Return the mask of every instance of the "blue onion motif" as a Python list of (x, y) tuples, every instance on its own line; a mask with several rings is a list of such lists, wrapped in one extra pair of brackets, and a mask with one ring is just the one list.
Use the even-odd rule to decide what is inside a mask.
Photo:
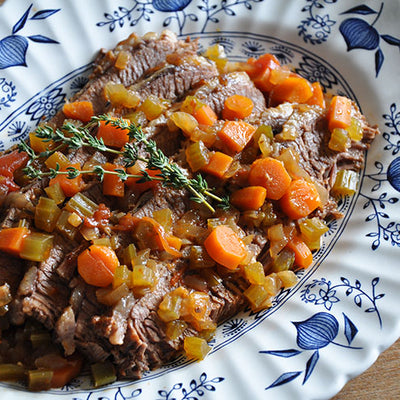
[(308, 56), (302, 56), (303, 61), (299, 63), (299, 67), (295, 69), (297, 73), (307, 79), (311, 82), (319, 81), (325, 89), (331, 88), (339, 83), (335, 75), (324, 65), (319, 62), (313, 58)]
[(400, 192), (400, 157), (398, 157), (391, 162), (388, 168), (387, 175), (388, 180), (390, 184), (391, 184), (393, 188)]
[(191, 1), (192, 0), (153, 0), (152, 4), (155, 9), (162, 12), (172, 12), (181, 11), (188, 6)]
[(66, 95), (67, 94), (63, 93), (61, 88), (55, 88), (45, 95), (42, 96), (30, 106), (26, 112), (26, 114), (31, 115), (31, 120), (39, 122), (43, 117), (47, 119), (53, 117), (61, 107), (64, 102)]
[(293, 57), (294, 59), (294, 54), (290, 49), (285, 46), (281, 45), (278, 45), (271, 47), (269, 52), (275, 56), (279, 61), (281, 65), (289, 64), (292, 63)]
[(245, 42), (242, 45), (242, 52), (248, 57), (258, 57), (266, 52), (262, 44), (257, 41), (254, 41), (250, 40)]
[(242, 330), (246, 327), (247, 323), (244, 319), (240, 318), (234, 318), (236, 319), (232, 319), (225, 323), (224, 324), (222, 328), (222, 333), (224, 337), (226, 337), (231, 336), (236, 334)]
[(0, 69), (4, 69), (17, 66), (27, 66), (26, 59), (26, 55), (29, 43), (28, 39), (33, 42), (40, 43), (58, 43), (58, 42), (48, 37), (41, 35), (31, 35), (26, 38), (26, 37), (20, 35), (16, 35), (16, 33), (22, 30), (25, 26), (28, 20), (43, 20), (58, 12), (61, 9), (49, 9), (37, 11), (30, 17), (30, 13), (33, 5), (31, 4), (22, 16), (13, 27), (12, 34), (0, 40)]
[(344, 335), (348, 344), (344, 344), (333, 342), (339, 332), (339, 323), (333, 315), (325, 312), (321, 312), (316, 314), (304, 321), (296, 322), (291, 322), (295, 325), (297, 332), (297, 344), (301, 351), (293, 348), (280, 350), (262, 350), (260, 353), (283, 358), (291, 358), (303, 353), (305, 351), (313, 351), (307, 361), (304, 370), (286, 372), (282, 374), (264, 390), (268, 390), (288, 383), (293, 381), (304, 373), (302, 384), (304, 385), (309, 379), (316, 368), (320, 355), (320, 350), (325, 347), (331, 344), (345, 348), (357, 350), (362, 349), (359, 347), (352, 347), (351, 344), (358, 332), (358, 329), (354, 323), (347, 315), (343, 313), (344, 329)]
[(374, 26), (380, 17), (384, 6), (383, 1), (378, 12), (366, 5), (360, 5), (352, 8), (342, 13), (343, 14), (353, 14), (365, 16), (372, 15), (377, 15), (371, 23), (369, 23), (363, 19), (354, 17), (346, 19), (340, 24), (339, 30), (343, 37), (347, 46), (347, 51), (350, 51), (354, 49), (361, 49), (369, 51), (375, 50), (375, 67), (376, 77), (378, 76), (384, 61), (384, 54), (380, 46), (380, 39), (381, 39), (390, 45), (400, 47), (400, 39), (387, 34), (380, 34)]
[(298, 322), (293, 322), (297, 330), (297, 343), (300, 348), (306, 350), (316, 350), (327, 346), (336, 338), (339, 329), (339, 325), (335, 317), (330, 314), (325, 312), (321, 312), (304, 321)]

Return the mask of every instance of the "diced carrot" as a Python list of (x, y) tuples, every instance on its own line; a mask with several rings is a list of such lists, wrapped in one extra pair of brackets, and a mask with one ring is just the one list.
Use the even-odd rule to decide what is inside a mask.
[[(76, 178), (70, 179), (65, 175), (57, 175), (56, 177), (51, 179), (49, 183), (49, 186), (59, 183), (60, 187), (62, 188), (63, 192), (66, 197), (71, 197), (82, 190), (86, 186), (83, 180), (82, 175), (77, 176)], [(71, 164), (69, 167), (73, 167), (80, 170), (80, 164)], [(68, 167), (64, 167), (59, 170), (66, 173)]]
[(170, 246), (175, 249), (179, 251), (181, 249), (182, 245), (182, 241), (179, 237), (172, 235), (167, 235), (166, 238), (167, 241)]
[(115, 148), (121, 149), (129, 140), (129, 131), (125, 129), (120, 129), (116, 127), (111, 125), (109, 122), (107, 125), (105, 121), (101, 121), (96, 135), (98, 139), (103, 139), (105, 145)]
[(253, 135), (256, 130), (256, 127), (243, 121), (226, 121), (221, 129), (218, 133), (219, 138), (220, 138), (230, 151), (239, 152), (243, 150), (251, 139)]
[(80, 120), (84, 122), (89, 122), (92, 117), (93, 117), (94, 113), (93, 106), (92, 102), (88, 101), (76, 101), (69, 103), (65, 103), (63, 107), (63, 111), (64, 115), (68, 118)]
[(252, 163), (248, 178), (250, 185), (255, 186), (261, 186), (266, 188), (266, 196), (268, 199), (277, 200), (281, 198), (287, 190), (291, 182), (291, 178), (282, 162), (276, 159), (267, 156), (266, 158), (258, 159)]
[(328, 127), (331, 132), (336, 128), (340, 128), (344, 129), (348, 128), (351, 124), (351, 100), (345, 97), (341, 96), (334, 96), (330, 104), (327, 117), (328, 119)]
[[(105, 173), (103, 179), (103, 194), (106, 195), (118, 197), (124, 197), (124, 188), (125, 186), (123, 181), (116, 175)], [(110, 163), (105, 163), (103, 168), (108, 171), (115, 171), (116, 169), (120, 169), (124, 170), (124, 168)]]
[(313, 93), (311, 84), (304, 78), (297, 76), (290, 76), (283, 81), (275, 86), (272, 90), (270, 94), (270, 98), (271, 102), (275, 105), (280, 104), (285, 102), (298, 103), (305, 103), (312, 97)]
[(247, 61), (248, 64), (254, 67), (254, 71), (252, 68), (248, 73), (251, 78), (253, 78), (258, 75), (262, 74), (266, 71), (268, 71), (280, 68), (280, 63), (276, 57), (273, 55), (268, 53), (263, 55), (262, 55), (257, 59), (253, 58), (249, 58)]
[(203, 104), (195, 108), (192, 114), (198, 122), (199, 124), (208, 126), (212, 126), (218, 119), (217, 115), (216, 114), (210, 106), (206, 104)]
[(312, 252), (311, 251), (304, 241), (302, 241), (299, 237), (295, 236), (288, 242), (287, 247), (293, 251), (295, 255), (295, 265), (302, 268), (308, 268), (311, 264), (313, 260)]
[(236, 269), (240, 263), (247, 255), (247, 250), (246, 246), (240, 237), (229, 227), (225, 225), (220, 225), (215, 228), (204, 241), (204, 245), (207, 252), (213, 260), (231, 270)]
[(18, 152), (18, 150), (15, 150), (0, 157), (0, 175), (10, 178), (13, 178), (13, 173), (18, 169), (26, 165), (29, 158), (28, 154), (25, 152)]
[(245, 96), (239, 95), (232, 95), (225, 100), (224, 105), (222, 112), (222, 117), (227, 120), (242, 119), (249, 116), (252, 112), (254, 105), (253, 101), (249, 98)]
[(113, 280), (114, 271), (120, 263), (116, 254), (110, 247), (98, 245), (92, 245), (82, 252), (77, 259), (78, 272), (85, 281), (87, 283), (94, 286), (105, 287), (111, 284)]
[(82, 368), (83, 363), (81, 358), (74, 357), (67, 359), (65, 365), (59, 368), (53, 369), (53, 375), (50, 386), (53, 388), (59, 388), (64, 386), (68, 383), (74, 378), (78, 376)]
[(314, 82), (311, 84), (313, 93), (311, 97), (307, 101), (308, 106), (309, 105), (316, 105), (324, 109), (326, 105), (323, 90), (321, 84), (318, 82)]
[(302, 179), (297, 179), (292, 181), (287, 191), (280, 200), (280, 205), (284, 213), (292, 219), (299, 219), (308, 216), (313, 211), (321, 205), (320, 197), (316, 187), (312, 182), (309, 182)]
[(233, 193), (230, 198), (231, 203), (236, 207), (241, 210), (256, 210), (260, 208), (264, 203), (266, 196), (267, 192), (265, 188), (261, 186), (248, 186)]
[(144, 217), (140, 219), (140, 222), (149, 224), (152, 228), (155, 234), (156, 250), (163, 250), (175, 257), (181, 257), (182, 253), (175, 247), (173, 245), (179, 246), (179, 242), (174, 239), (169, 238), (164, 229), (159, 223), (152, 218), (148, 217)]
[[(147, 181), (140, 183), (139, 182), (141, 178), (128, 178), (125, 182), (126, 185), (137, 193), (141, 193), (155, 187), (161, 183), (157, 180)], [(127, 168), (127, 173), (135, 175), (141, 176), (143, 170), (138, 162), (133, 166)], [(155, 177), (160, 174), (160, 170), (153, 170), (148, 169), (144, 170), (152, 177)]]
[(233, 158), (230, 156), (220, 152), (216, 152), (211, 155), (208, 164), (202, 168), (202, 171), (215, 176), (219, 178), (223, 178), (226, 172), (227, 172), (233, 161)]
[(37, 153), (45, 152), (45, 151), (53, 149), (55, 146), (55, 142), (51, 140), (46, 139), (37, 137), (35, 133), (36, 132), (30, 132), (29, 135), (29, 143), (31, 148)]
[(29, 229), (26, 227), (17, 227), (13, 228), (3, 228), (0, 232), (0, 250), (16, 256), (18, 256), (21, 251), (22, 247), (25, 237), (29, 235)]

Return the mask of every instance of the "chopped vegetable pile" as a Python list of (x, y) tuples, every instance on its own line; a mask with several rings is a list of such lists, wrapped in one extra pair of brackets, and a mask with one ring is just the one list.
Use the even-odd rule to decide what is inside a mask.
[[(41, 124), (18, 148), (5, 152), (0, 158), (0, 191), (3, 211), (0, 235), (0, 254), (20, 264), (22, 281), (33, 287), (41, 272), (59, 256), (51, 272), (57, 271), (53, 295), (63, 297), (62, 307), (48, 316), (24, 309), (23, 326), (17, 328), (12, 310), (32, 296), (32, 289), (26, 289), (0, 276), (0, 332), (4, 338), (0, 345), (0, 380), (25, 380), (32, 391), (62, 386), (79, 374), (84, 361), (90, 363), (95, 387), (123, 377), (139, 377), (142, 372), (134, 361), (124, 370), (117, 347), (134, 359), (137, 355), (133, 341), (134, 334), (139, 335), (141, 343), (147, 343), (137, 324), (141, 324), (139, 308), (146, 307), (146, 316), (158, 326), (160, 342), (167, 343), (166, 361), (183, 350), (189, 358), (203, 359), (211, 349), (207, 342), (213, 335), (219, 322), (246, 308), (259, 312), (271, 306), (274, 296), (297, 283), (296, 271), (309, 267), (332, 218), (337, 218), (336, 198), (356, 193), (362, 154), (369, 144), (365, 134), (371, 130), (353, 102), (349, 98), (327, 94), (319, 82), (310, 82), (284, 66), (271, 53), (243, 62), (229, 62), (218, 44), (206, 50), (204, 55), (173, 53), (165, 62), (136, 83), (128, 85), (112, 79), (102, 81), (100, 100), (79, 96), (66, 103), (54, 120)], [(214, 70), (215, 77), (188, 84), (182, 95), (164, 96), (146, 92), (148, 86), (170, 69), (184, 68), (185, 63)], [(124, 42), (111, 58), (116, 73), (128, 72), (135, 53), (124, 48)], [(249, 80), (244, 89), (229, 88), (229, 78)], [(96, 342), (102, 350), (94, 356), (86, 343)], [(358, 149), (361, 159), (352, 163), (349, 149)], [(80, 317), (84, 308), (93, 309), (93, 315)], [(67, 336), (62, 332), (68, 321), (73, 326)], [(335, 166), (325, 172), (315, 164)], [(322, 139), (306, 141), (324, 132)], [(15, 192), (24, 198), (17, 205)], [(6, 213), (17, 209), (14, 219)], [(85, 323), (85, 329), (79, 330), (78, 323)], [(105, 105), (99, 112), (99, 100)], [(315, 140), (316, 151), (309, 146)], [(160, 365), (149, 363), (148, 369)]]

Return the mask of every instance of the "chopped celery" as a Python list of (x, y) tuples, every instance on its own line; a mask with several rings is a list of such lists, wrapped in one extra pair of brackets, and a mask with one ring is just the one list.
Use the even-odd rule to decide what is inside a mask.
[(31, 232), (25, 239), (20, 253), (20, 257), (27, 260), (41, 262), (45, 260), (48, 256), (52, 247), (53, 243), (53, 235), (51, 235), (35, 232)]
[(256, 263), (251, 263), (244, 266), (243, 269), (244, 274), (249, 283), (261, 285), (264, 281), (265, 279), (265, 275), (263, 265), (259, 262), (254, 262)]
[(320, 240), (321, 236), (329, 230), (329, 229), (325, 222), (317, 217), (309, 219), (305, 219), (299, 223), (299, 227), (301, 232), (302, 237), (306, 243), (310, 243), (315, 242)]
[(211, 347), (207, 344), (206, 340), (199, 337), (189, 336), (184, 338), (184, 349), (186, 354), (188, 358), (192, 358), (198, 360), (202, 360), (208, 353), (211, 349)]
[(333, 193), (336, 195), (352, 195), (356, 192), (358, 184), (358, 175), (355, 171), (349, 170), (339, 170), (336, 177), (335, 182), (332, 188)]
[(253, 309), (257, 309), (267, 300), (270, 295), (266, 289), (263, 285), (251, 284), (243, 293), (249, 302), (252, 308)]
[(185, 321), (179, 320), (175, 320), (168, 322), (166, 325), (166, 333), (167, 337), (171, 340), (174, 340), (178, 338), (184, 332), (187, 327), (187, 323)]
[(111, 249), (111, 242), (109, 237), (101, 237), (103, 238), (98, 238), (93, 240), (93, 244), (103, 246), (110, 247)]
[(180, 287), (166, 294), (160, 304), (157, 312), (161, 319), (165, 322), (167, 322), (179, 319), (183, 302), (183, 299), (187, 297), (188, 293), (186, 289), (182, 287)]
[(150, 287), (154, 286), (155, 282), (155, 276), (154, 271), (150, 268), (144, 265), (136, 265), (133, 267), (132, 276), (132, 283), (134, 287)]
[(133, 267), (136, 263), (135, 260), (136, 262), (137, 253), (135, 245), (132, 243), (131, 242), (124, 250), (124, 255), (123, 253), (124, 259), (124, 261), (126, 265), (129, 265)]
[(330, 149), (335, 151), (342, 152), (346, 151), (350, 146), (351, 145), (351, 141), (347, 131), (344, 129), (339, 128), (335, 128), (332, 132), (328, 146)]
[(295, 256), (293, 251), (287, 248), (284, 248), (278, 255), (274, 260), (273, 262), (272, 271), (275, 272), (283, 271), (288, 270), (293, 266), (295, 260)]
[(44, 189), (48, 197), (54, 200), (57, 205), (62, 203), (65, 199), (65, 196), (63, 191), (59, 183), (58, 182)]
[(202, 141), (198, 141), (190, 144), (187, 148), (185, 153), (186, 155), (186, 159), (192, 171), (196, 172), (208, 164), (210, 160), (210, 153)]
[(3, 381), (14, 381), (21, 380), (25, 378), (25, 369), (22, 365), (14, 364), (0, 364), (0, 380)]
[(46, 159), (45, 163), (48, 168), (56, 169), (58, 164), (59, 168), (64, 168), (68, 167), (71, 163), (66, 156), (62, 153), (58, 151), (56, 151)]
[(148, 120), (152, 120), (158, 117), (168, 108), (169, 104), (170, 103), (166, 100), (159, 98), (154, 95), (150, 95), (143, 101), (144, 102), (140, 105), (139, 110), (144, 112)]
[(83, 220), (77, 213), (74, 212), (70, 214), (68, 218), (68, 222), (73, 226), (77, 228), (78, 227), (82, 224)]
[(101, 363), (96, 363), (91, 365), (91, 370), (93, 378), (94, 384), (96, 388), (116, 381), (116, 374), (115, 369), (112, 363), (108, 362)]
[(130, 291), (126, 283), (122, 283), (122, 284), (115, 288), (112, 289), (108, 288), (110, 287), (97, 289), (96, 294), (97, 300), (101, 303), (106, 305), (111, 306), (115, 305), (119, 300), (126, 296), (130, 293)]
[(147, 121), (147, 119), (146, 115), (143, 111), (137, 110), (137, 111), (130, 113), (124, 116), (124, 118), (135, 124), (136, 126), (140, 126), (144, 125)]
[(113, 288), (116, 288), (124, 283), (128, 284), (129, 286), (129, 280), (132, 280), (131, 276), (131, 272), (127, 267), (126, 265), (118, 265), (114, 273), (113, 281), (112, 286), (113, 284)]
[(69, 217), (71, 214), (70, 212), (63, 210), (60, 215), (56, 224), (56, 230), (66, 237), (67, 238), (71, 240), (74, 240), (78, 231), (75, 227), (68, 222)]
[(292, 271), (286, 270), (288, 271), (281, 271), (277, 273), (277, 276), (280, 280), (282, 284), (282, 286), (286, 288), (294, 286), (298, 281), (298, 279), (295, 273)]
[(29, 389), (35, 391), (47, 390), (51, 387), (51, 383), (53, 376), (53, 371), (45, 369), (39, 369), (35, 370), (32, 370), (28, 371), (28, 375)]
[(44, 197), (40, 197), (39, 201), (35, 209), (35, 216), (34, 218), (36, 227), (49, 233), (53, 231), (56, 225), (58, 219), (61, 213), (61, 211), (54, 200)]
[(351, 119), (351, 124), (347, 129), (349, 136), (352, 140), (356, 141), (360, 141), (363, 137), (363, 129), (361, 123), (358, 119), (354, 118)]
[(65, 209), (70, 212), (76, 212), (81, 215), (87, 217), (91, 217), (99, 206), (83, 194), (79, 192), (72, 197), (67, 203)]
[(46, 344), (51, 344), (51, 337), (49, 332), (45, 331), (33, 331), (30, 336), (30, 340), (34, 349)]

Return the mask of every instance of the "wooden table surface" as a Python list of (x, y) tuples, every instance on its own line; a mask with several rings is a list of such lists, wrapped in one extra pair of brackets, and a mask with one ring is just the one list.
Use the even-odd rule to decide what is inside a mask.
[(380, 355), (377, 361), (366, 371), (361, 375), (348, 382), (344, 387), (340, 393), (335, 396), (332, 400), (400, 400), (400, 338), (396, 343)]

